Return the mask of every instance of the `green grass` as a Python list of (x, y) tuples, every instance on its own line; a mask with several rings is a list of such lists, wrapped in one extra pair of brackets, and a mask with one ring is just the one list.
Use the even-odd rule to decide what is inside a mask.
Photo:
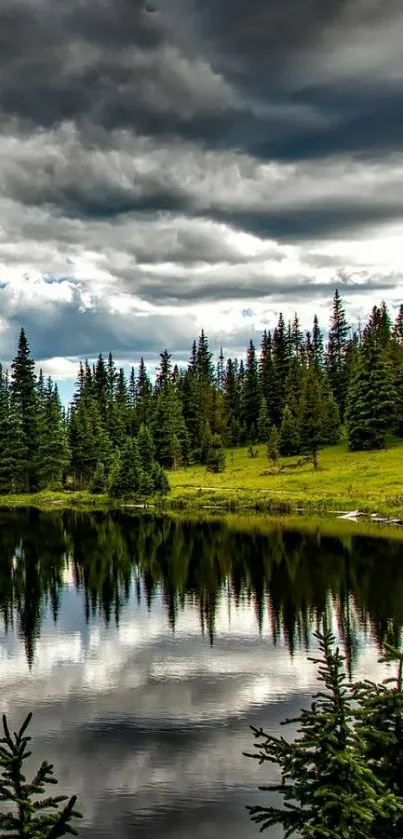
[(227, 450), (226, 471), (213, 475), (201, 466), (183, 468), (169, 474), (172, 490), (169, 503), (179, 506), (199, 507), (220, 506), (227, 508), (252, 508), (264, 510), (319, 512), (335, 510), (346, 511), (357, 509), (363, 512), (389, 516), (403, 516), (403, 441), (393, 442), (385, 451), (350, 453), (344, 443), (324, 449), (319, 455), (319, 468), (315, 471), (311, 463), (295, 466), (299, 458), (281, 458), (281, 470), (268, 463), (264, 446), (257, 447), (258, 457), (249, 458), (247, 448)]
[[(281, 469), (268, 463), (264, 446), (257, 446), (258, 457), (249, 458), (247, 447), (226, 451), (226, 470), (218, 474), (209, 473), (204, 466), (187, 467), (170, 472), (171, 493), (163, 503), (156, 499), (149, 499), (149, 506), (172, 511), (183, 510), (205, 516), (217, 513), (227, 515), (228, 511), (236, 511), (238, 515), (254, 511), (276, 514), (304, 513), (311, 516), (332, 511), (349, 511), (357, 509), (368, 514), (374, 513), (387, 517), (403, 517), (403, 441), (391, 441), (389, 448), (385, 451), (352, 453), (348, 451), (345, 443), (324, 449), (319, 455), (319, 468), (315, 471), (310, 462), (297, 466), (298, 458), (281, 458)], [(0, 496), (0, 507), (34, 506), (44, 509), (72, 508), (87, 509), (99, 509), (144, 506), (136, 503), (112, 501), (106, 495), (95, 496), (86, 491), (76, 492), (49, 492), (30, 495), (14, 495)]]

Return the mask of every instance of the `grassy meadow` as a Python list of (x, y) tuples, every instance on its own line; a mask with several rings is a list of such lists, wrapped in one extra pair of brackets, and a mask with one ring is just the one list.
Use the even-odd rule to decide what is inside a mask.
[(403, 441), (392, 441), (388, 449), (377, 452), (349, 452), (345, 442), (323, 449), (319, 454), (319, 467), (315, 472), (311, 462), (297, 465), (301, 458), (282, 458), (279, 465), (273, 465), (267, 461), (265, 446), (256, 446), (257, 457), (250, 458), (247, 447), (226, 451), (226, 470), (217, 474), (210, 473), (202, 466), (182, 468), (170, 473), (171, 493), (169, 501), (180, 506), (214, 506), (252, 508), (289, 512), (296, 511), (311, 512), (360, 510), (368, 513), (403, 516)]
[[(319, 454), (319, 467), (315, 472), (311, 462), (301, 464), (301, 457), (283, 458), (276, 466), (268, 462), (265, 446), (256, 446), (257, 457), (250, 458), (247, 447), (226, 450), (226, 470), (217, 474), (209, 473), (205, 466), (183, 467), (168, 473), (172, 492), (163, 501), (150, 498), (145, 506), (205, 515), (234, 511), (239, 516), (252, 510), (274, 514), (304, 514), (312, 516), (329, 512), (358, 510), (369, 514), (376, 513), (380, 516), (403, 518), (403, 440), (391, 441), (387, 451), (350, 453), (345, 442), (323, 449)], [(0, 507), (34, 506), (44, 509), (70, 508), (83, 509), (100, 509), (122, 507), (143, 507), (143, 503), (113, 501), (106, 495), (91, 495), (88, 491), (74, 492), (55, 492), (48, 491), (30, 495), (14, 495), (0, 496)]]

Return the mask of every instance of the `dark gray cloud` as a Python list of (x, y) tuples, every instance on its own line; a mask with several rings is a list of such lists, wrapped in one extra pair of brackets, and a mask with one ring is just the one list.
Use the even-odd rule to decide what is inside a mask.
[(399, 0), (289, 0), (219, 0), (90, 0), (3, 0), (0, 9), (0, 278), (3, 300), (0, 349), (6, 354), (17, 326), (24, 322), (40, 357), (90, 355), (109, 350), (136, 355), (139, 349), (150, 356), (165, 344), (180, 355), (189, 346), (190, 332), (212, 317), (217, 341), (221, 324), (227, 344), (238, 344), (244, 328), (238, 312), (249, 308), (255, 313), (249, 328), (258, 332), (269, 303), (273, 313), (284, 303), (328, 302), (336, 281), (343, 286), (356, 314), (370, 308), (364, 300), (380, 293), (398, 300), (403, 271), (397, 248), (403, 211), (402, 99), (401, 40), (403, 8)]

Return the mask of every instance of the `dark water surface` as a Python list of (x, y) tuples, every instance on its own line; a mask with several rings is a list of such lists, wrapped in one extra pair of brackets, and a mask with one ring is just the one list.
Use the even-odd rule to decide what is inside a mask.
[(321, 531), (252, 522), (249, 530), (234, 522), (190, 522), (125, 514), (40, 513), (29, 510), (0, 512), (0, 676), (1, 706), (16, 727), (31, 709), (34, 713), (32, 732), (36, 757), (54, 762), (63, 793), (78, 793), (84, 817), (79, 834), (84, 837), (195, 837), (246, 838), (259, 836), (257, 827), (249, 822), (244, 804), (265, 800), (255, 788), (269, 779), (267, 772), (241, 754), (252, 746), (249, 724), (264, 725), (276, 731), (280, 720), (306, 706), (315, 687), (316, 668), (306, 657), (316, 649), (311, 633), (326, 610), (344, 646), (351, 672), (358, 676), (384, 676), (377, 660), (384, 637), (399, 638), (403, 619), (403, 541), (360, 536), (346, 529), (330, 536)]

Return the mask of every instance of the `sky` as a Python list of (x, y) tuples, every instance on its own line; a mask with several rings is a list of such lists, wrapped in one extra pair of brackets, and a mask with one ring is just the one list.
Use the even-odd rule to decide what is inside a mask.
[(338, 286), (352, 325), (365, 318), (373, 305), (385, 299), (393, 311), (402, 300), (403, 163), (403, 64), (401, 60), (402, 0), (178, 0), (1, 0), (0, 15), (0, 359), (6, 364), (13, 357), (20, 327), (25, 326), (35, 360), (68, 391), (74, 384), (78, 359), (112, 351), (119, 365), (132, 365), (143, 355), (151, 374), (165, 346), (179, 363), (187, 361), (192, 341), (204, 327), (214, 352), (222, 345), (226, 355), (242, 355), (250, 338), (258, 343), (263, 329), (273, 327), (281, 310), (289, 318), (297, 310), (304, 328), (310, 328), (314, 311), (326, 331), (334, 289)]

